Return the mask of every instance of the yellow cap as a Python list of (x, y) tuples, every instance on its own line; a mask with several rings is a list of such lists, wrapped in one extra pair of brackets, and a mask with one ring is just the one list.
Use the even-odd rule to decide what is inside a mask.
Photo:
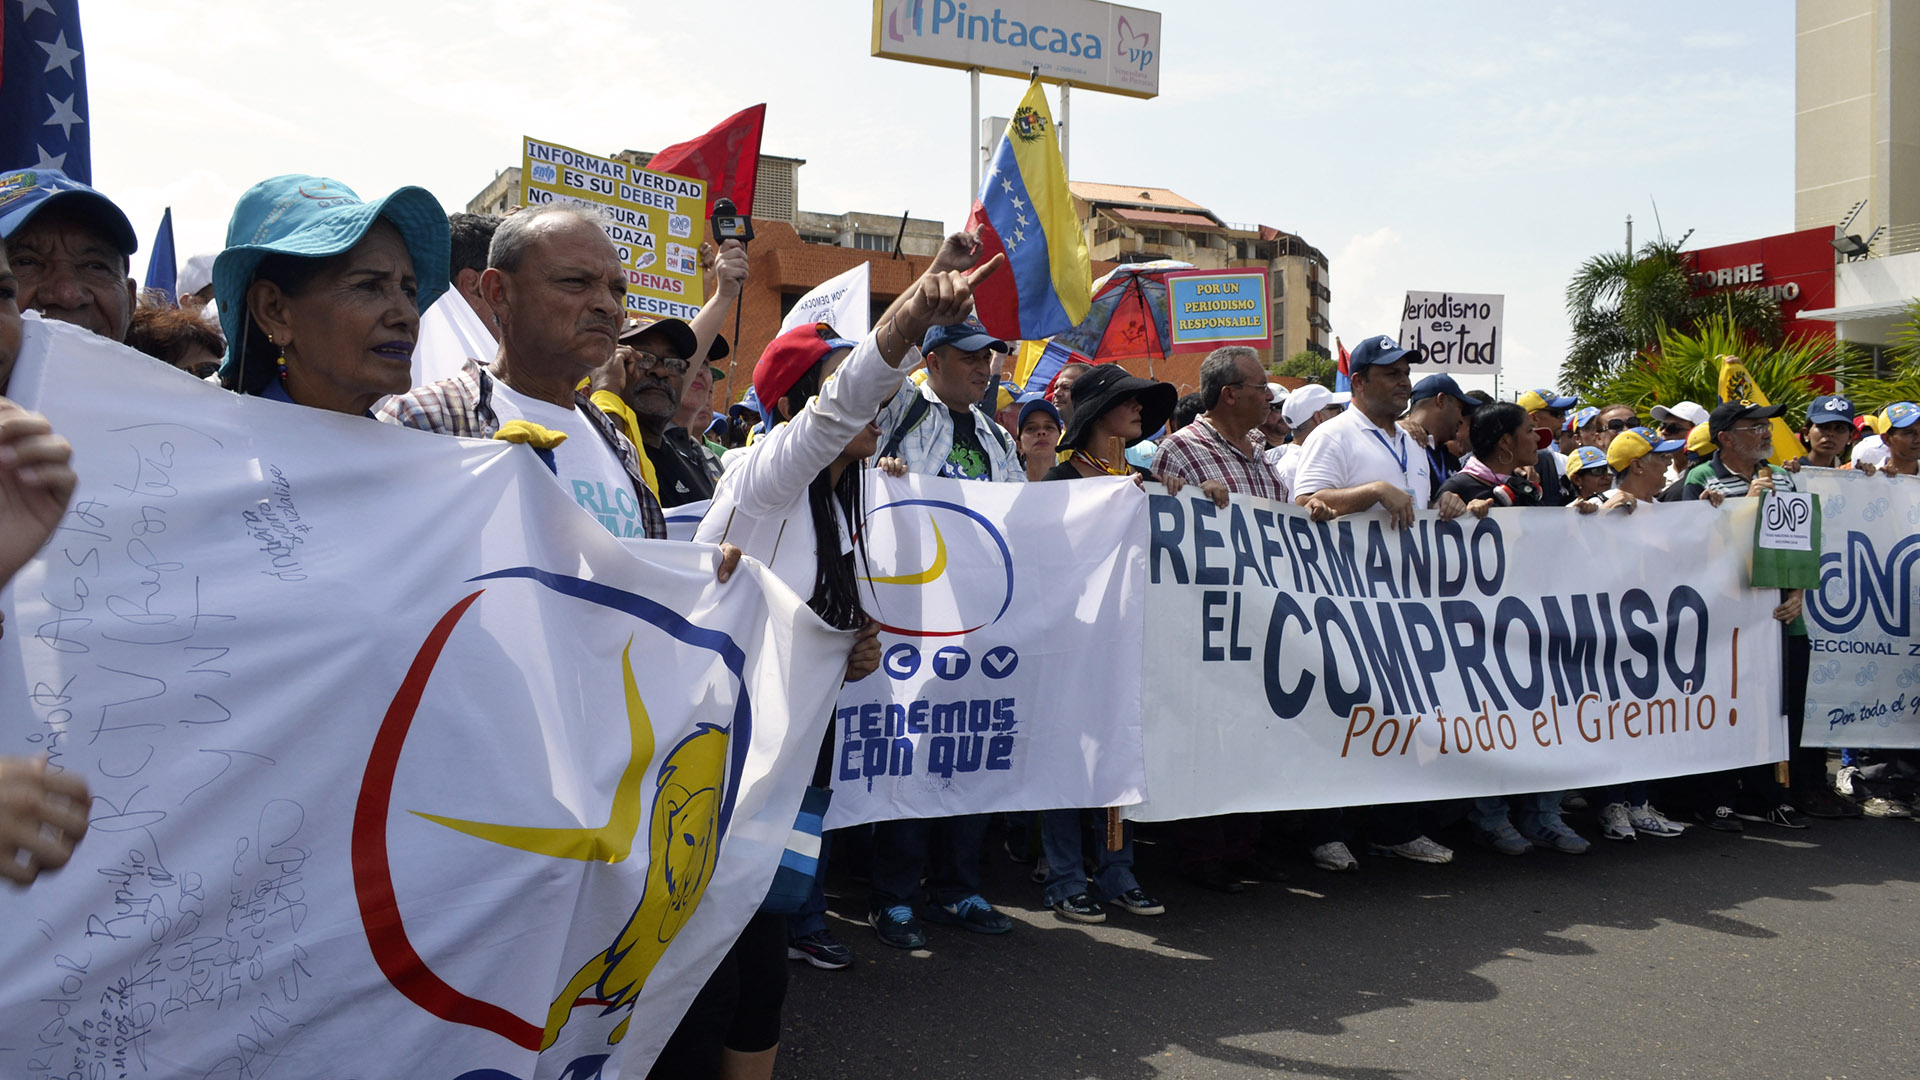
[(1708, 424), (1696, 424), (1686, 439), (1687, 449), (1691, 452), (1704, 456), (1710, 456), (1715, 452), (1715, 447)]

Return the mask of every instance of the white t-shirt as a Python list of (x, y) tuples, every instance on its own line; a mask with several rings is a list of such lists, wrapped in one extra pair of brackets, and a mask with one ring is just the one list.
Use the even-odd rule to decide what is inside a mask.
[(617, 537), (645, 538), (646, 533), (629, 475), (594, 423), (578, 409), (565, 409), (514, 391), (501, 381), (493, 380), (491, 404), (500, 421), (524, 420), (568, 436), (553, 452), (556, 480), (575, 501)]
[(1289, 494), (1295, 498), (1330, 489), (1346, 489), (1383, 481), (1408, 492), (1416, 508), (1426, 508), (1429, 502), (1431, 465), (1424, 450), (1396, 424), (1384, 429), (1377, 426), (1355, 407), (1317, 426), (1299, 453), (1291, 455), (1282, 463), (1297, 462)]
[(1871, 464), (1878, 468), (1891, 459), (1891, 452), (1878, 434), (1868, 436), (1860, 441), (1854, 448), (1850, 460), (1857, 467), (1863, 464)]

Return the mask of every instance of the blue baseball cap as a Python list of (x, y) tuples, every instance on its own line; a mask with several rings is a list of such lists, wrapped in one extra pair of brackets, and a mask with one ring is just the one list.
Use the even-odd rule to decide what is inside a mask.
[(1597, 417), (1601, 410), (1590, 406), (1579, 409), (1570, 416), (1567, 425), (1569, 430), (1578, 431), (1583, 428)]
[(1521, 393), (1515, 401), (1530, 412), (1545, 410), (1563, 410), (1571, 408), (1578, 403), (1577, 397), (1557, 395), (1556, 391), (1549, 389), (1536, 389)]
[(1456, 380), (1450, 374), (1440, 373), (1427, 376), (1413, 385), (1410, 402), (1417, 402), (1437, 396), (1448, 396), (1456, 399), (1469, 411), (1477, 406), (1478, 402), (1466, 394), (1458, 385)]
[(1851, 424), (1855, 415), (1854, 406), (1848, 398), (1837, 394), (1815, 399), (1808, 409), (1808, 421), (1811, 426), (1837, 421)]
[(744, 410), (749, 411), (758, 416), (765, 413), (755, 390), (750, 386), (740, 400), (735, 402), (729, 407), (728, 412), (732, 413), (736, 410)]
[(1366, 367), (1392, 364), (1403, 358), (1419, 361), (1424, 355), (1419, 349), (1403, 349), (1388, 335), (1377, 335), (1361, 341), (1348, 355), (1349, 375), (1357, 374)]
[(223, 384), (238, 383), (248, 314), (245, 297), (261, 262), (272, 254), (321, 259), (353, 249), (377, 221), (385, 219), (399, 231), (412, 259), (418, 285), (417, 308), (422, 313), (449, 288), (450, 228), (444, 209), (424, 187), (402, 187), (375, 203), (364, 203), (349, 187), (333, 179), (291, 173), (260, 182), (241, 195), (229, 224), (226, 247), (216, 258), (213, 271), (215, 295), (228, 348), (220, 373)]
[(1020, 396), (1017, 400), (1021, 406), (1015, 427), (1017, 431), (1023, 428), (1030, 415), (1036, 412), (1044, 412), (1052, 418), (1057, 427), (1064, 427), (1060, 414), (1052, 402), (1047, 399), (1043, 393), (1031, 392)]
[(1577, 475), (1589, 469), (1594, 469), (1607, 464), (1607, 457), (1599, 448), (1588, 446), (1581, 446), (1568, 455), (1566, 472), (1569, 477)]
[(1920, 420), (1920, 407), (1913, 403), (1903, 401), (1887, 406), (1881, 414), (1884, 424), (1881, 434), (1885, 434), (1889, 430), (1909, 427)]
[(969, 319), (962, 323), (930, 328), (923, 337), (921, 348), (923, 353), (929, 353), (938, 346), (950, 346), (969, 353), (986, 347), (1004, 354), (1011, 351), (1006, 342), (993, 336), (976, 320)]
[(0, 174), (0, 239), (10, 238), (43, 210), (56, 206), (63, 207), (90, 221), (124, 254), (130, 256), (139, 249), (136, 234), (124, 212), (99, 192), (57, 170), (27, 169)]
[(710, 433), (717, 429), (725, 429), (731, 425), (726, 413), (713, 412), (709, 423), (705, 429), (705, 433)]

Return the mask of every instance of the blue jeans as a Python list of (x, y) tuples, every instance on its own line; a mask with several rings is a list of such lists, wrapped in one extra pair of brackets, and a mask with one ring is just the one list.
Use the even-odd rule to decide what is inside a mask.
[[(1048, 874), (1043, 887), (1043, 901), (1050, 906), (1084, 892), (1103, 902), (1139, 887), (1133, 872), (1132, 822), (1122, 821), (1122, 845), (1119, 851), (1109, 850), (1103, 839), (1097, 846), (1094, 876), (1090, 881), (1084, 870), (1083, 810), (1051, 810), (1041, 813), (1042, 855)], [(1102, 815), (1101, 831), (1104, 835), (1104, 811), (1094, 811)]]
[(1508, 820), (1508, 799), (1512, 800), (1514, 815), (1510, 820), (1521, 832), (1537, 832), (1549, 820), (1559, 820), (1564, 792), (1556, 791), (1508, 796), (1487, 796), (1472, 800), (1467, 816), (1472, 826), (1483, 832), (1490, 832), (1503, 820)]
[(878, 822), (874, 829), (870, 906), (874, 911), (914, 902), (921, 892), (920, 883), (924, 870), (928, 896), (934, 904), (947, 905), (980, 893), (982, 847), (989, 815), (978, 814), (938, 819), (910, 819)]

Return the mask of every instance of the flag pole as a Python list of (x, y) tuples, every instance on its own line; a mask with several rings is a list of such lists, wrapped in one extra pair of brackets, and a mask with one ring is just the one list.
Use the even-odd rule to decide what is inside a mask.
[(969, 155), (971, 166), (971, 185), (967, 195), (968, 207), (978, 197), (981, 181), (982, 159), (985, 151), (980, 124), (980, 68), (971, 66), (968, 70), (970, 85), (970, 110)]

